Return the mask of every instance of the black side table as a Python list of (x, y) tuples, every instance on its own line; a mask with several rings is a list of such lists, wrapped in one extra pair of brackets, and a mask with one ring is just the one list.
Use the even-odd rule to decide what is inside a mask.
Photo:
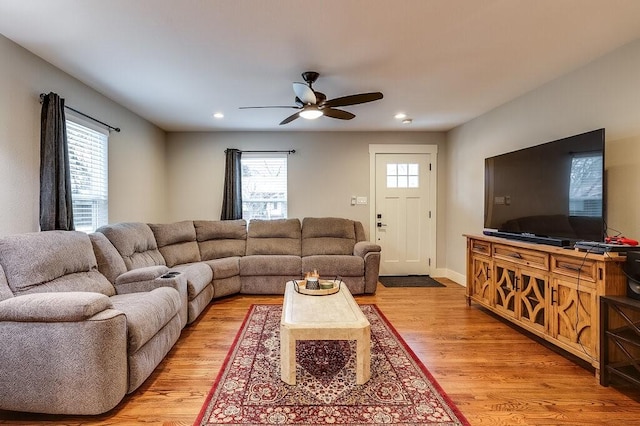
[(600, 384), (607, 387), (613, 377), (618, 377), (640, 387), (640, 300), (619, 296), (601, 296), (600, 301)]

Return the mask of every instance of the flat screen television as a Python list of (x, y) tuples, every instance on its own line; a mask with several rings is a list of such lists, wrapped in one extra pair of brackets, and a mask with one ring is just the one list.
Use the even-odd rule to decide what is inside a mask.
[(484, 221), (485, 234), (568, 247), (578, 241), (605, 241), (605, 188), (604, 159), (605, 129), (596, 130), (485, 159), (485, 188)]

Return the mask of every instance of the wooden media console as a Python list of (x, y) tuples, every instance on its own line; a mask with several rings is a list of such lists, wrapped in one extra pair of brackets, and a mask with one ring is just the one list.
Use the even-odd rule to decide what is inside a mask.
[(626, 257), (617, 253), (593, 254), (581, 251), (487, 236), (465, 235), (467, 239), (467, 278), (466, 295), (469, 306), (474, 302), (562, 349), (590, 363), (596, 369), (596, 377), (599, 377), (600, 343), (600, 312), (599, 297), (606, 295), (626, 295), (626, 278), (621, 270)]

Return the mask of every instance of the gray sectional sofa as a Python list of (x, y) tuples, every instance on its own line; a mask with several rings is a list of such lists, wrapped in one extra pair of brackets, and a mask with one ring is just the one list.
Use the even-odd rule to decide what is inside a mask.
[(0, 240), (0, 409), (55, 414), (99, 414), (114, 408), (126, 394), (135, 391), (149, 376), (177, 341), (184, 326), (195, 321), (212, 300), (237, 293), (254, 294), (282, 294), (286, 281), (301, 277), (305, 271), (318, 270), (323, 277), (341, 276), (353, 294), (372, 294), (376, 290), (381, 247), (366, 241), (362, 223), (342, 218), (306, 218), (269, 221), (204, 221), (185, 221), (168, 224), (120, 223), (106, 226), (89, 235), (73, 231), (51, 231), (8, 236)]

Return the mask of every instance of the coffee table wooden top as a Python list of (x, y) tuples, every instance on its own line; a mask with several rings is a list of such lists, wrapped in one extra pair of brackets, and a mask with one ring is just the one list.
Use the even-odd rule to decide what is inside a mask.
[(319, 296), (304, 295), (295, 291), (293, 281), (288, 281), (286, 285), (281, 322), (281, 325), (291, 329), (296, 328), (308, 329), (313, 328), (322, 329), (355, 328), (366, 327), (370, 325), (345, 284), (341, 285), (340, 290), (335, 294)]

